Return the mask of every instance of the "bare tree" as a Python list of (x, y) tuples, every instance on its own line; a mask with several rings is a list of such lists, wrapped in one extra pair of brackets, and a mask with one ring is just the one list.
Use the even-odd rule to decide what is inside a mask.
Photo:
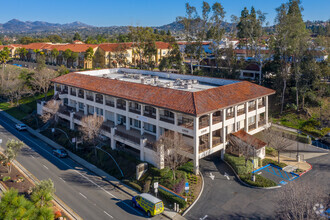
[(47, 93), (51, 85), (51, 80), (57, 76), (58, 76), (58, 72), (57, 72), (53, 70), (44, 68), (44, 69), (41, 70), (33, 74), (32, 77), (31, 83), (34, 88), (40, 93), (43, 92), (45, 96), (45, 100), (47, 96)]
[(278, 154), (278, 163), (280, 163), (280, 153), (282, 152), (288, 147), (292, 144), (290, 140), (286, 138), (285, 133), (283, 132), (279, 132), (271, 131), (274, 135), (271, 142), (271, 146), (275, 149), (277, 150)]
[(45, 123), (50, 121), (54, 121), (55, 127), (58, 122), (59, 117), (58, 116), (59, 111), (60, 109), (61, 101), (51, 100), (50, 99), (43, 107), (43, 113), (41, 117), (42, 121)]
[(25, 144), (21, 141), (17, 141), (13, 139), (10, 139), (6, 144), (7, 149), (4, 152), (4, 154), (0, 154), (0, 161), (7, 166), (8, 172), (9, 173), (11, 173), (11, 167), (12, 163), (16, 158), (21, 149), (24, 145)]
[(176, 177), (176, 172), (177, 168), (185, 162), (187, 161), (186, 152), (187, 152), (186, 145), (181, 134), (172, 131), (168, 131), (163, 134), (160, 138), (156, 145), (159, 147), (163, 146), (164, 148), (164, 158), (165, 166), (167, 166), (172, 170), (173, 174), (173, 178), (175, 181)]
[(317, 208), (322, 205), (326, 208), (327, 203), (328, 203), (327, 199), (329, 199), (327, 192), (324, 192), (323, 188), (309, 182), (295, 181), (286, 185), (282, 190), (278, 191), (278, 210), (277, 215), (278, 219), (293, 220), (303, 220), (322, 219), (318, 212), (321, 212)]
[(245, 160), (245, 165), (247, 168), (247, 163), (250, 158), (255, 156), (254, 141), (255, 139), (251, 136), (246, 136), (245, 140), (243, 140), (233, 135), (230, 135), (229, 137), (229, 141), (231, 145), (231, 149), (232, 153), (236, 154), (239, 156), (243, 156)]
[(100, 133), (100, 129), (102, 125), (103, 122), (103, 118), (94, 114), (95, 115), (90, 115), (83, 117), (81, 121), (82, 123), (80, 130), (82, 132), (83, 138), (86, 141), (93, 144), (95, 155), (96, 156), (97, 155), (96, 146), (96, 140)]

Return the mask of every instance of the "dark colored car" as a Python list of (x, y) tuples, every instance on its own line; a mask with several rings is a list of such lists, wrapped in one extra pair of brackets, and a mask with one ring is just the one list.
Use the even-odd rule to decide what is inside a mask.
[(54, 151), (53, 149), (53, 154), (56, 156), (60, 158), (64, 158), (68, 156), (68, 154), (66, 150), (62, 149), (55, 149)]

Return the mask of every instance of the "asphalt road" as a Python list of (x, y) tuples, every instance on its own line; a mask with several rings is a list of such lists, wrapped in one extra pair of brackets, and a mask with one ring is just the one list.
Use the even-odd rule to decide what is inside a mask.
[[(184, 216), (188, 219), (202, 219), (206, 220), (221, 219), (276, 219), (278, 193), (282, 188), (270, 190), (262, 189), (255, 189), (244, 186), (239, 183), (230, 168), (225, 163), (220, 160), (220, 154), (215, 154), (201, 160), (201, 170), (203, 174), (205, 183), (204, 191), (200, 198), (191, 211), (190, 211)], [(325, 155), (307, 160), (313, 167), (313, 169), (294, 181), (299, 181), (313, 183), (316, 187), (320, 186), (327, 187), (325, 190), (330, 193), (330, 171), (330, 154)], [(229, 180), (225, 177), (228, 176)]]
[[(62, 159), (55, 157), (52, 153), (52, 148), (48, 145), (25, 131), (19, 132), (14, 127), (14, 123), (8, 119), (0, 115), (0, 137), (2, 141), (1, 147), (5, 148), (5, 143), (11, 139), (18, 139), (24, 142), (26, 146), (22, 150), (16, 160), (31, 173), (40, 180), (51, 178), (54, 183), (56, 191), (56, 195), (83, 219), (147, 219), (146, 215), (141, 211), (131, 207), (130, 197), (126, 194), (98, 176), (83, 167), (71, 159), (67, 158)], [(164, 216), (157, 216), (152, 219), (164, 219)]]

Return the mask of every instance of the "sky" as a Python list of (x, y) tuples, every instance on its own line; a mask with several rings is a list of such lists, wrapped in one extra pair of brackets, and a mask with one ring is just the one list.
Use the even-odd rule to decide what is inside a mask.
[[(54, 23), (68, 23), (78, 21), (91, 25), (98, 26), (111, 26), (115, 25), (120, 26), (132, 25), (147, 26), (160, 26), (175, 21), (176, 17), (185, 15), (185, 3), (188, 2), (200, 10), (203, 1), (197, 0), (97, 0), (25, 0), (0, 0), (0, 23), (4, 23), (15, 18), (24, 21), (44, 21)], [(285, 0), (218, 0), (223, 6), (226, 12), (226, 20), (230, 22), (230, 16), (233, 15), (239, 16), (241, 11), (244, 7), (251, 8), (252, 5), (258, 10), (267, 13), (266, 17), (269, 24), (273, 24), (276, 14), (275, 9), (282, 3), (288, 2)], [(330, 19), (330, 0), (302, 0), (303, 10), (303, 20), (326, 20)], [(217, 1), (214, 0), (207, 1), (210, 5)]]

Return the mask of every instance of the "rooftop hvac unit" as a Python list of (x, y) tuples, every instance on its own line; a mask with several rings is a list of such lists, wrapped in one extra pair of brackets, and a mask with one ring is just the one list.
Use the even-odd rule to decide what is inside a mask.
[(184, 89), (191, 89), (192, 87), (192, 85), (190, 84), (184, 84)]
[(172, 88), (174, 86), (174, 82), (168, 82), (167, 85), (168, 87)]
[(141, 79), (141, 74), (135, 74), (134, 77), (136, 79)]
[(103, 78), (107, 78), (107, 74), (103, 74), (102, 76)]
[(141, 83), (144, 84), (145, 84), (145, 79), (143, 78), (141, 78)]
[(191, 81), (193, 81), (193, 84), (198, 84), (198, 80), (195, 79)]
[(160, 87), (165, 87), (166, 85), (162, 83), (158, 83), (157, 86)]

